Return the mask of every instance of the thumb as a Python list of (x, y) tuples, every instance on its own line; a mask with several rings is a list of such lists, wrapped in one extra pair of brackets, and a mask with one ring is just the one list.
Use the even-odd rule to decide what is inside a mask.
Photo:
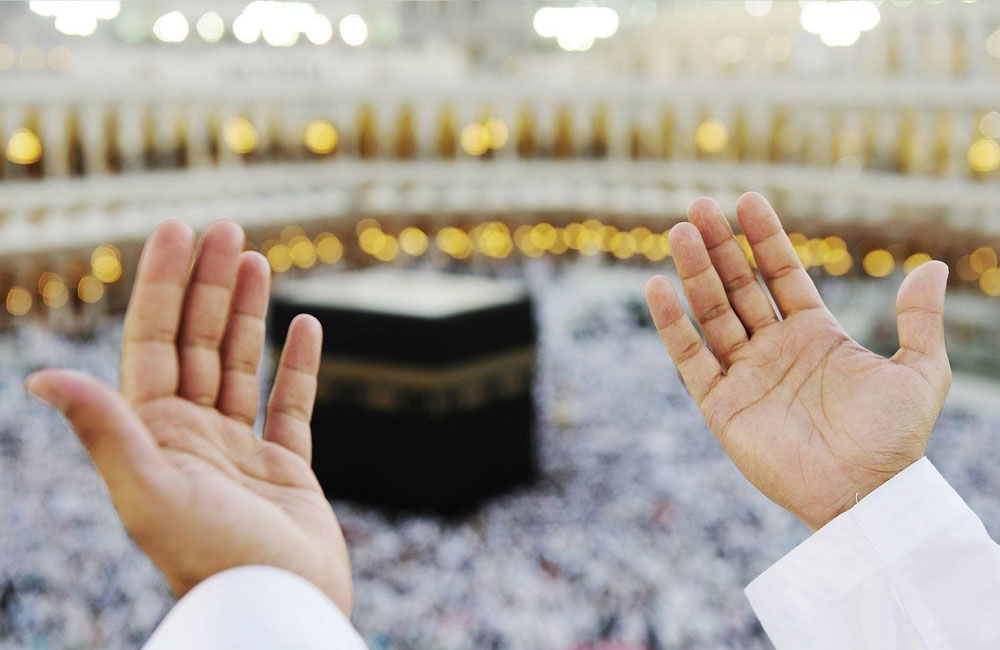
[(149, 431), (122, 395), (102, 381), (81, 372), (66, 370), (47, 369), (32, 374), (26, 381), (27, 390), (40, 400), (58, 410), (68, 419), (105, 481), (118, 506), (118, 499), (141, 488), (149, 479), (157, 475), (155, 470), (164, 463), (158, 448)]
[(931, 261), (918, 266), (905, 278), (898, 291), (896, 302), (897, 325), (900, 349), (894, 359), (904, 364), (939, 373), (948, 366), (945, 344), (943, 316), (946, 286), (949, 269), (942, 261)]

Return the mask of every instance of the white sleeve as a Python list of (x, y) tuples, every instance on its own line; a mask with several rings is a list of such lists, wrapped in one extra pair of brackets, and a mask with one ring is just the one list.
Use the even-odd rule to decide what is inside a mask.
[(990, 538), (980, 520), (925, 457), (904, 470), (814, 534), (751, 583), (745, 591), (761, 623), (778, 650), (973, 650), (1000, 648), (1000, 548)]
[(214, 650), (273, 650), (277, 648), (296, 650), (366, 650), (366, 645), (348, 620), (325, 594), (306, 580), (290, 572), (268, 566), (244, 566), (225, 571), (204, 580), (182, 598), (168, 614), (145, 645), (142, 650), (175, 650), (179, 648), (210, 648)]

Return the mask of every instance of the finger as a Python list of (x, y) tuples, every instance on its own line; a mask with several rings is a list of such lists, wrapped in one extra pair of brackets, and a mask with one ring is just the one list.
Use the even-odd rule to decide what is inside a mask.
[(268, 303), (270, 279), (270, 268), (266, 259), (258, 253), (248, 251), (240, 255), (232, 307), (221, 349), (222, 376), (217, 407), (220, 412), (252, 426), (256, 418), (259, 401), (259, 391), (257, 371), (265, 340), (265, 317)]
[(943, 317), (947, 279), (949, 271), (947, 265), (938, 260), (921, 264), (905, 278), (898, 291), (896, 302), (897, 323), (900, 349), (893, 359), (921, 370), (929, 378), (933, 377), (939, 381), (950, 375), (946, 350)]
[(229, 316), (231, 300), (244, 238), (242, 229), (234, 223), (222, 221), (212, 224), (203, 235), (186, 294), (178, 341), (180, 372), (178, 395), (202, 405), (215, 405), (220, 385), (221, 365), (219, 350)]
[(721, 280), (714, 267), (698, 230), (694, 225), (684, 222), (671, 228), (669, 236), (671, 250), (692, 314), (704, 334), (709, 345), (725, 368), (732, 364), (734, 357), (748, 340), (746, 330), (730, 304)]
[(27, 389), (39, 399), (63, 413), (74, 429), (104, 480), (118, 511), (126, 525), (131, 525), (149, 509), (145, 497), (155, 485), (167, 476), (165, 462), (151, 434), (122, 395), (101, 381), (82, 373), (69, 370), (42, 370), (30, 376), (26, 382)]
[(722, 282), (731, 305), (747, 330), (751, 335), (761, 328), (778, 320), (768, 296), (758, 281), (743, 249), (734, 237), (733, 232), (719, 205), (712, 199), (704, 197), (695, 200), (688, 208), (688, 218), (699, 230), (712, 262)]
[(301, 314), (292, 319), (279, 363), (268, 405), (264, 439), (283, 446), (298, 454), (307, 461), (311, 462), (312, 444), (310, 423), (317, 390), (317, 375), (320, 363), (322, 346), (322, 326), (313, 316)]
[(677, 367), (681, 377), (695, 401), (700, 405), (722, 377), (722, 368), (717, 359), (707, 347), (685, 313), (679, 297), (668, 279), (662, 276), (655, 276), (646, 284), (646, 297), (652, 318), (667, 350)]
[(149, 237), (142, 253), (124, 324), (123, 335), (121, 377), (122, 392), (130, 402), (139, 403), (159, 397), (175, 394), (178, 388), (179, 370), (176, 342), (194, 242), (194, 233), (188, 226), (178, 221), (172, 220), (160, 224)]
[(824, 308), (823, 303), (815, 286), (803, 267), (777, 216), (765, 198), (758, 193), (748, 192), (740, 197), (737, 203), (737, 215), (743, 230), (753, 250), (756, 263), (780, 311), (786, 317), (801, 310)]

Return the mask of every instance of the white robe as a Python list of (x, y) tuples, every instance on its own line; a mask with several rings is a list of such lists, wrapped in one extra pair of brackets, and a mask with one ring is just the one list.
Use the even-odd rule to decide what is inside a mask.
[[(803, 542), (749, 585), (745, 593), (777, 650), (974, 650), (1000, 648), (1000, 548), (990, 539), (981, 522), (926, 458), (910, 466)], [(177, 603), (147, 643), (144, 650), (203, 647), (218, 650), (260, 650), (278, 648), (297, 650), (363, 650), (366, 646), (347, 619), (329, 599), (308, 581), (278, 568), (251, 566), (228, 570), (202, 582)]]

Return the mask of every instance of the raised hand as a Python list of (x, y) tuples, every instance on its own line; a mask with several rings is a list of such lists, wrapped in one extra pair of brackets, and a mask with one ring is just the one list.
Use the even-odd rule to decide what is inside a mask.
[(927, 262), (910, 273), (897, 291), (896, 308), (900, 350), (887, 360), (852, 341), (826, 308), (770, 205), (760, 194), (747, 193), (738, 200), (737, 215), (780, 316), (776, 314), (719, 206), (709, 198), (697, 199), (688, 210), (689, 222), (671, 228), (670, 244), (690, 309), (706, 340), (695, 330), (668, 278), (652, 277), (645, 291), (654, 322), (689, 391), (715, 435), (741, 472), (766, 495), (816, 530), (922, 456), (952, 380), (943, 335), (943, 306), (948, 267), (940, 262)]
[(259, 391), (256, 373), (263, 346), (270, 277), (268, 262), (256, 252), (243, 252), (244, 234), (235, 223), (218, 222), (206, 230), (192, 268), (193, 232), (180, 222), (165, 222), (151, 235), (143, 252), (124, 326), (120, 393), (90, 376), (67, 370), (43, 370), (28, 378), (28, 390), (65, 414), (89, 452), (129, 533), (162, 571), (175, 594), (181, 596), (205, 578), (228, 568), (253, 564), (273, 565), (297, 573), (321, 588), (345, 613), (350, 614), (352, 593), (348, 555), (340, 527), (310, 467), (311, 447), (310, 420), (320, 359), (322, 330), (315, 318), (301, 315), (291, 323), (268, 405), (263, 439), (256, 439), (251, 428), (257, 416)]

